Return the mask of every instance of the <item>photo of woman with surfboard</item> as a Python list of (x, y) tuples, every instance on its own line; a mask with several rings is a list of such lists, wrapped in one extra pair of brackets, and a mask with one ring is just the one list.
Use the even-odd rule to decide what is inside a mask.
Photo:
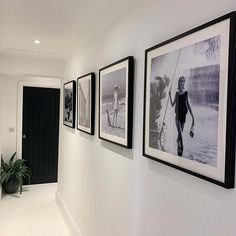
[(218, 125), (219, 90), (220, 68), (220, 49), (221, 43), (220, 36), (215, 36), (188, 46), (153, 57), (150, 61), (150, 82), (148, 90), (149, 98), (149, 117), (148, 121), (149, 133), (148, 139), (150, 148), (155, 149), (207, 165), (212, 166), (217, 166), (217, 147)]

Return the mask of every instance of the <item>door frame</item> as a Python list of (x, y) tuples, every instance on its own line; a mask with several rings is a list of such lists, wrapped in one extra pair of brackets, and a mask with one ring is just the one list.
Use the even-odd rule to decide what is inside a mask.
[[(17, 90), (17, 99), (18, 97), (17, 106), (17, 138), (16, 143), (17, 155), (19, 159), (22, 159), (22, 138), (23, 132), (22, 134), (23, 116), (23, 88), (26, 87), (32, 87), (47, 88), (51, 88), (60, 89), (61, 87), (61, 79), (57, 78), (36, 77), (35, 77), (30, 77), (30, 79), (35, 81), (23, 80), (18, 81)], [(59, 118), (59, 124), (60, 122), (60, 116)]]

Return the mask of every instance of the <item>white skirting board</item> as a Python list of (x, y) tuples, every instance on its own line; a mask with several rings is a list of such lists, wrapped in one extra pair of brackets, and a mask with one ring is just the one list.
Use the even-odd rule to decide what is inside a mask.
[(82, 236), (82, 235), (75, 222), (68, 208), (59, 191), (57, 189), (56, 194), (56, 201), (62, 214), (65, 221), (69, 228), (69, 229), (73, 236)]

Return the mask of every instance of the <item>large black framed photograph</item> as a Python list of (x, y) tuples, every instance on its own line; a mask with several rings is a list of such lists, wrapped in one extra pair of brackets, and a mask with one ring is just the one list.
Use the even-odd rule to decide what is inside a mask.
[(234, 188), (235, 158), (235, 124), (236, 118), (235, 114), (236, 62), (236, 33), (236, 14), (233, 12), (228, 14), (150, 48), (145, 51), (145, 72), (144, 95), (144, 110), (143, 155), (147, 157), (183, 171), (227, 188)]
[(75, 128), (75, 111), (76, 93), (76, 83), (73, 79), (73, 81), (70, 81), (64, 84), (63, 91), (64, 96), (63, 99), (64, 99), (63, 106), (63, 124), (71, 128)]
[(99, 138), (113, 143), (117, 144), (126, 148), (132, 148), (132, 130), (133, 108), (133, 91), (134, 69), (134, 61), (133, 57), (129, 56), (100, 69), (99, 72)]
[(94, 127), (95, 107), (95, 75), (94, 73), (90, 73), (77, 78), (77, 129), (81, 131), (85, 132), (89, 134), (94, 135)]

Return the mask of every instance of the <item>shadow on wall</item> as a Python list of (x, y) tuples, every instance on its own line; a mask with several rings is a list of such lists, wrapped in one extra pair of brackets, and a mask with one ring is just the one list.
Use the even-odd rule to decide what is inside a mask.
[(129, 159), (132, 160), (134, 159), (133, 154), (133, 150), (131, 149), (126, 149), (122, 147), (115, 144), (114, 144), (101, 140), (101, 146), (111, 151)]
[[(164, 182), (168, 185), (168, 181), (174, 182), (179, 185), (183, 185), (189, 189), (196, 192), (196, 194), (202, 193), (200, 194), (202, 194), (218, 201), (221, 201), (226, 195), (231, 196), (232, 196), (231, 192), (236, 190), (234, 189), (225, 189), (220, 186), (214, 184), (206, 181), (197, 177), (193, 176), (189, 174), (178, 170), (161, 163), (152, 160), (147, 158), (150, 170), (154, 172), (158, 175), (160, 175), (165, 178), (169, 180)], [(172, 182), (170, 186), (173, 186)]]
[(96, 137), (95, 135), (91, 135), (81, 131), (79, 131), (79, 136), (81, 136), (83, 138), (87, 139), (89, 141), (93, 142)]
[(68, 126), (63, 125), (67, 131), (72, 133), (75, 134), (75, 129), (74, 128), (66, 127)]

